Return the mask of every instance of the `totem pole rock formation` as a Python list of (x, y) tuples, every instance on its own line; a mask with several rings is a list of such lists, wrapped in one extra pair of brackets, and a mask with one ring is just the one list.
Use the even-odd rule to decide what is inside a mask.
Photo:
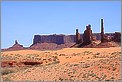
[(101, 19), (101, 43), (106, 42), (110, 42), (111, 41), (109, 37), (108, 36), (104, 34), (104, 30), (103, 23), (103, 19)]
[(78, 29), (76, 29), (76, 44), (78, 44), (82, 42), (81, 38), (80, 37), (80, 32), (79, 34)]
[(91, 25), (87, 25), (89, 26), (86, 26), (86, 30), (84, 31), (83, 38), (83, 45), (87, 45), (91, 43), (92, 43), (93, 35), (92, 34)]

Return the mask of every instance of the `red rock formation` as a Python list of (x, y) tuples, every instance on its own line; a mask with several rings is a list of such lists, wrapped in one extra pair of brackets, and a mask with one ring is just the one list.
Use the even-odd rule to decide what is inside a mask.
[(15, 44), (18, 44), (18, 42), (19, 41), (15, 40)]
[(51, 43), (62, 44), (66, 43), (64, 41), (65, 35), (59, 35), (53, 34), (55, 35), (35, 35), (33, 40), (33, 44), (40, 43)]
[(29, 47), (29, 49), (40, 50), (55, 50), (65, 48), (67, 48), (73, 45), (75, 43), (67, 43), (58, 45), (55, 43), (38, 43), (36, 44), (35, 44)]
[(120, 47), (120, 45), (115, 42), (102, 42), (104, 43), (100, 43), (95, 47), (98, 48), (103, 48), (116, 47)]
[(93, 39), (92, 30), (91, 29), (91, 25), (87, 25), (89, 26), (86, 26), (86, 30), (84, 31), (83, 38), (83, 45), (87, 45), (91, 43)]
[(101, 19), (101, 43), (106, 42), (110, 42), (111, 41), (109, 37), (108, 36), (104, 34), (104, 30), (103, 23), (103, 19)]
[(97, 40), (95, 35), (94, 37), (93, 35), (92, 40), (95, 41)]
[(24, 62), (20, 62), (25, 65), (36, 65), (43, 64), (43, 62), (31, 61), (32, 60), (28, 61), (30, 60)]
[(80, 32), (79, 34), (78, 29), (76, 29), (76, 44), (78, 44), (82, 42), (81, 38), (80, 37)]
[(13, 67), (18, 66), (19, 67), (23, 67), (27, 65), (36, 65), (43, 64), (43, 62), (41, 61), (37, 62), (39, 61), (35, 61), (29, 60), (22, 62), (18, 62), (14, 60), (9, 60), (11, 61), (1, 61), (1, 67)]
[(113, 41), (117, 42), (121, 42), (121, 33), (119, 32), (115, 32), (113, 39)]
[(31, 46), (30, 45), (30, 49), (39, 50), (55, 50), (57, 46), (57, 44), (53, 43), (37, 43), (35, 44)]
[(101, 42), (104, 42), (104, 30), (103, 23), (103, 19), (101, 19)]
[(15, 40), (15, 44), (13, 46), (3, 50), (1, 51), (9, 51), (20, 50), (25, 49), (22, 44), (21, 46), (17, 41), (18, 40)]
[(6, 66), (10, 67), (14, 67), (15, 65), (16, 63), (17, 65), (17, 62), (13, 60), (9, 61), (1, 61), (1, 67), (8, 67)]
[(61, 44), (70, 43), (75, 43), (76, 41), (76, 35), (64, 35), (62, 34), (58, 35), (54, 34), (52, 35), (34, 35), (33, 44), (33, 45), (37, 43), (55, 43), (59, 45)]
[(86, 26), (86, 30), (84, 31), (83, 38), (83, 43), (79, 43), (78, 45), (73, 45), (72, 48), (73, 46), (76, 47), (81, 47), (91, 44), (93, 40), (93, 36), (91, 28), (91, 25), (87, 25), (89, 26)]
[(18, 40), (16, 40), (14, 45), (11, 47), (7, 49), (12, 50), (17, 50), (24, 49), (23, 45), (21, 45), (16, 41)]

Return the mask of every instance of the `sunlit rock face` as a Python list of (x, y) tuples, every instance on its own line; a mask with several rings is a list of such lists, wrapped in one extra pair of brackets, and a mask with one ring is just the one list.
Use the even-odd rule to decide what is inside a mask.
[(56, 35), (35, 35), (33, 40), (33, 44), (40, 43), (54, 43), (60, 45), (60, 44), (71, 43), (75, 42), (75, 35), (58, 35), (54, 34)]

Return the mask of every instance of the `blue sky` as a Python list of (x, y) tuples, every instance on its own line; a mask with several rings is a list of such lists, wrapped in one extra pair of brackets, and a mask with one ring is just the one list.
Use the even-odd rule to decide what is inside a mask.
[(27, 1), (22, 2), (22, 1), (15, 2), (5, 1), (7, 2), (2, 2), (1, 7), (2, 11), (1, 15), (2, 19), (1, 31), (1, 46), (2, 48), (6, 48), (11, 46), (13, 45), (15, 40), (18, 40), (19, 43), (24, 45), (25, 46), (29, 46), (32, 44), (34, 35), (37, 34), (43, 35), (46, 34), (71, 34), (75, 34), (75, 29), (78, 28), (80, 33), (84, 33), (83, 32), (85, 29), (86, 25), (91, 24), (92, 28), (91, 26), (93, 32), (100, 32), (100, 19), (103, 18), (104, 20), (105, 33), (106, 32), (110, 32), (121, 31), (121, 3), (118, 1), (75, 1), (70, 2), (66, 1), (63, 2), (59, 1), (55, 2), (55, 1), (50, 2), (48, 1), (43, 2), (45, 1), (33, 2), (35, 1), (29, 2), (25, 2)]

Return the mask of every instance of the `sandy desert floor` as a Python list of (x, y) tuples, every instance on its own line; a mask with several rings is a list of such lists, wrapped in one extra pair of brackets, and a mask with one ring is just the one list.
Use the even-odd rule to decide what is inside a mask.
[[(103, 81), (116, 81), (121, 80), (121, 65), (120, 67), (121, 61), (121, 47), (112, 47), (110, 48), (66, 48), (61, 50), (47, 51), (29, 50), (11, 51), (2, 52), (1, 55), (2, 62), (4, 62), (2, 65), (6, 67), (2, 67), (2, 78), (1, 76), (2, 81)], [(37, 64), (30, 65), (28, 62), (28, 61), (35, 62), (40, 62)], [(9, 65), (5, 64), (5, 62), (9, 62), (10, 64)], [(10, 63), (10, 62), (14, 61), (16, 63), (12, 64)]]

